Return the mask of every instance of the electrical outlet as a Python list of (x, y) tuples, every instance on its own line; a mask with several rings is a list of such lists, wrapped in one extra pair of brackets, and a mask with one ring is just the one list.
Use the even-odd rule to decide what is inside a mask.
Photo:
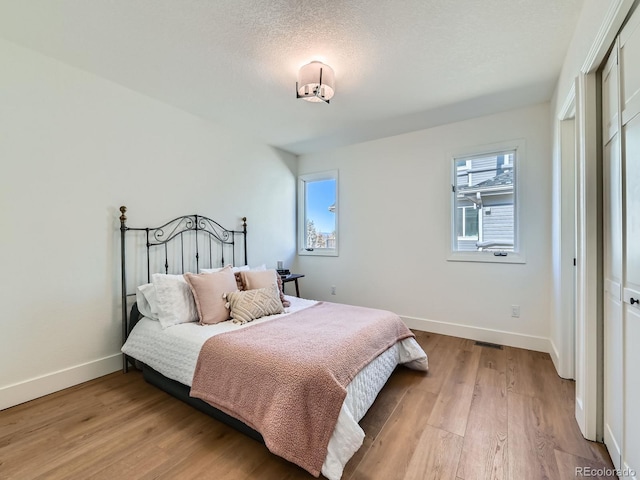
[(512, 305), (511, 308), (511, 317), (515, 318), (519, 318), (520, 316), (520, 306), (518, 305)]
[(331, 295), (336, 295), (336, 286), (334, 285), (332, 286), (331, 287)]

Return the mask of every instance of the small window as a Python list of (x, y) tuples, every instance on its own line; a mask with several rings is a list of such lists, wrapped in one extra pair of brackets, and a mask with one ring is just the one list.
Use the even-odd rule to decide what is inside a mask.
[(449, 260), (494, 261), (523, 261), (519, 254), (517, 204), (517, 182), (519, 155), (522, 150), (519, 143), (508, 148), (501, 148), (485, 153), (458, 155), (453, 155), (452, 216), (452, 255)]
[(298, 221), (299, 255), (315, 255), (338, 256), (338, 174), (337, 170), (312, 174), (300, 175), (298, 185)]

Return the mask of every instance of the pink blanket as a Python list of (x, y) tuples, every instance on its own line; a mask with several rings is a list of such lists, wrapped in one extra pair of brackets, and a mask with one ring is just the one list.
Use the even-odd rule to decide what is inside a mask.
[(397, 315), (386, 311), (329, 303), (319, 304), (285, 317), (212, 337), (202, 347), (194, 375), (191, 396), (200, 398), (217, 408), (234, 416), (261, 433), (270, 451), (302, 467), (317, 477), (327, 454), (327, 445), (334, 429), (346, 394), (346, 386), (363, 367), (398, 341), (414, 336)]

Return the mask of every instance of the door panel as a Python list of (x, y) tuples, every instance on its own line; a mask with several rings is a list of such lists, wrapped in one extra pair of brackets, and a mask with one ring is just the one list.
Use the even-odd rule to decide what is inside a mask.
[(640, 56), (640, 15), (637, 10), (623, 30), (620, 35), (620, 63), (622, 94), (622, 122), (626, 123), (640, 111), (640, 62), (637, 61)]
[(623, 258), (622, 178), (619, 126), (619, 94), (617, 52), (615, 47), (603, 71), (602, 103), (603, 121), (603, 137), (605, 141), (603, 156), (603, 262), (604, 284), (604, 337), (603, 341), (604, 355), (604, 407), (603, 412), (604, 440), (616, 469), (621, 467), (624, 416), (623, 411), (623, 398), (621, 394), (623, 390), (623, 308), (621, 291)]
[[(625, 223), (626, 229), (626, 271), (625, 288), (640, 290), (640, 115), (636, 115), (633, 119), (623, 126), (625, 159), (625, 167), (626, 219)], [(640, 59), (640, 50), (638, 54)], [(636, 339), (640, 342), (640, 338)]]
[(626, 216), (625, 220), (626, 234), (625, 251), (626, 255), (624, 291), (625, 313), (624, 336), (625, 340), (624, 399), (625, 403), (624, 416), (624, 429), (623, 460), (626, 466), (640, 472), (640, 410), (637, 406), (640, 402), (640, 379), (638, 375), (638, 367), (640, 363), (640, 304), (631, 305), (631, 299), (640, 300), (640, 115), (635, 115), (623, 128), (625, 144), (625, 198)]
[[(622, 317), (623, 311), (622, 302), (613, 295), (605, 293), (604, 355), (605, 359), (604, 386), (604, 440), (615, 468), (621, 468), (621, 450), (623, 430), (623, 399), (621, 393), (623, 378), (623, 348)], [(620, 287), (618, 283), (618, 298), (620, 291)]]
[(619, 103), (618, 99), (619, 93), (619, 87), (617, 53), (617, 49), (614, 49), (609, 58), (602, 73), (602, 110), (603, 140), (605, 144), (614, 136), (618, 133), (619, 127)]
[[(624, 193), (625, 260), (623, 288), (624, 306), (624, 367), (623, 371), (624, 399), (624, 439), (622, 447), (623, 465), (640, 473), (640, 386), (640, 376), (637, 371), (640, 364), (640, 305), (635, 301), (640, 300), (640, 61), (640, 11), (637, 11), (622, 32), (620, 39), (624, 62), (622, 81), (624, 98), (622, 119), (623, 123), (622, 129), (625, 187)], [(631, 304), (632, 298), (636, 300)]]
[(621, 155), (619, 136), (617, 135), (605, 146), (603, 159), (603, 222), (604, 272), (605, 282), (610, 281), (622, 284), (623, 253), (623, 246), (622, 197), (622, 178)]
[[(638, 371), (640, 363), (640, 349), (638, 345), (640, 338), (640, 308), (638, 304), (630, 305), (625, 303), (625, 318), (626, 322), (625, 343), (625, 389), (624, 429), (623, 458), (625, 467), (633, 469), (636, 473), (640, 473), (640, 407), (640, 381)], [(640, 291), (635, 291), (633, 298), (640, 298)], [(625, 293), (631, 292), (625, 288)]]

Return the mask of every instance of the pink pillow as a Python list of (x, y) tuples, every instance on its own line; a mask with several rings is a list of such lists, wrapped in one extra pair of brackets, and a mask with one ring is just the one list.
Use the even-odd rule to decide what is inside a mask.
[(227, 302), (223, 295), (228, 293), (238, 291), (235, 276), (230, 267), (226, 267), (219, 272), (199, 274), (186, 273), (184, 276), (192, 291), (200, 320), (200, 324), (216, 324), (230, 319), (230, 313), (226, 304)]
[(236, 278), (240, 280), (238, 287), (241, 290), (251, 290), (261, 288), (266, 288), (273, 284), (278, 285), (279, 294), (283, 307), (290, 307), (290, 302), (285, 299), (284, 295), (282, 282), (280, 276), (275, 270), (271, 269), (272, 270), (254, 271), (244, 271), (236, 273)]

